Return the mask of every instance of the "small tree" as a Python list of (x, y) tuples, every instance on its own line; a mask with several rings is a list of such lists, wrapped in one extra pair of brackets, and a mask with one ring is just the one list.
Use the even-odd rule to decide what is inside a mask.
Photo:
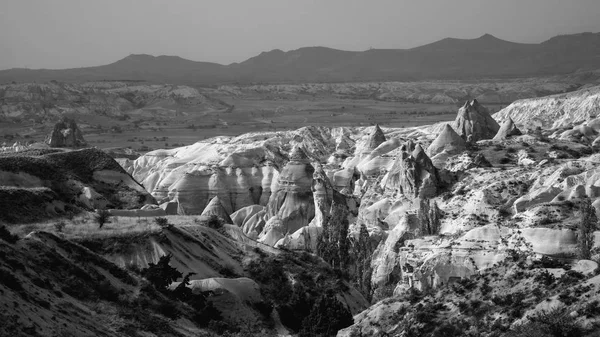
[(63, 221), (61, 221), (57, 223), (54, 226), (56, 231), (60, 233), (62, 233), (64, 228), (66, 225), (67, 224)]
[(164, 217), (155, 217), (154, 220), (155, 224), (161, 227), (167, 227), (169, 224), (168, 219)]
[(303, 337), (314, 336), (334, 336), (341, 329), (348, 327), (354, 323), (352, 315), (349, 309), (336, 298), (335, 294), (328, 292), (317, 299), (311, 310), (309, 315), (303, 320), (302, 327), (299, 335)]
[(99, 228), (102, 228), (104, 225), (105, 224), (109, 222), (110, 214), (107, 210), (103, 209), (102, 210), (98, 210), (96, 215), (94, 219), (97, 224), (98, 224)]
[(579, 251), (579, 257), (582, 259), (591, 259), (591, 250), (594, 245), (594, 232), (597, 228), (598, 221), (594, 207), (593, 207), (590, 199), (586, 198), (582, 203), (580, 208), (581, 218), (579, 225), (578, 245)]
[(218, 229), (223, 227), (223, 222), (219, 217), (215, 215), (211, 215), (208, 220), (207, 222), (207, 226), (210, 228), (214, 229)]
[(160, 291), (165, 291), (170, 284), (175, 281), (179, 278), (182, 277), (182, 273), (177, 270), (169, 265), (172, 255), (168, 254), (161, 257), (157, 263), (149, 263), (147, 268), (142, 269), (141, 274), (144, 277), (153, 284), (156, 289)]

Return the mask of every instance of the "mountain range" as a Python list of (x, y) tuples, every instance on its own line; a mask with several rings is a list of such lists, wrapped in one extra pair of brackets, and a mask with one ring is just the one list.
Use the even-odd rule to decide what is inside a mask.
[(361, 81), (406, 81), (436, 79), (466, 79), (532, 77), (567, 74), (579, 71), (600, 69), (600, 33), (582, 33), (557, 36), (538, 44), (529, 44), (509, 42), (487, 34), (475, 39), (465, 39), (447, 38), (433, 43), (410, 49), (372, 49), (365, 51), (345, 51), (322, 47), (307, 47), (285, 52), (278, 49), (262, 53), (245, 61), (228, 65), (193, 61), (174, 56), (154, 56), (142, 54), (130, 55), (114, 63), (100, 66), (57, 70), (16, 68), (0, 71), (0, 83), (46, 81), (54, 80), (68, 82), (106, 80), (129, 80), (196, 85), (235, 83), (245, 84), (256, 83), (344, 82)]

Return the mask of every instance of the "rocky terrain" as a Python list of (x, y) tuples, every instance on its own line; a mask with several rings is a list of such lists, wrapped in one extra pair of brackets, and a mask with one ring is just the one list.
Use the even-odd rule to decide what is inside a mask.
[[(25, 260), (33, 242), (51, 243), (66, 260), (72, 250), (83, 250), (104, 267), (122, 271), (137, 281), (154, 279), (145, 269), (165, 262), (182, 272), (157, 291), (164, 296), (175, 290), (203, 294), (222, 316), (188, 323), (186, 300), (181, 300), (180, 319), (167, 316), (169, 326), (229, 333), (331, 335), (339, 330), (339, 336), (392, 335), (417, 336), (528, 336), (535, 330), (542, 336), (585, 336), (598, 329), (598, 281), (600, 197), (598, 87), (590, 86), (569, 93), (519, 100), (493, 115), (483, 102), (471, 98), (458, 107), (453, 121), (411, 128), (310, 126), (290, 131), (251, 132), (242, 135), (207, 138), (186, 146), (148, 152), (136, 159), (111, 159), (97, 149), (9, 151), (0, 157), (6, 200), (26, 200), (4, 216), (4, 222), (33, 213), (30, 205), (53, 201), (54, 208), (35, 219), (61, 216), (60, 206), (89, 210), (107, 207), (113, 220), (102, 229), (92, 230), (85, 220), (64, 220), (64, 227), (47, 223), (9, 226), (9, 230), (23, 237), (15, 243), (2, 243), (9, 260)], [(16, 280), (28, 280), (30, 268), (4, 263), (2, 271)], [(24, 291), (2, 284), (5, 293), (22, 305), (29, 295), (29, 280)], [(322, 333), (322, 316), (336, 329)], [(137, 318), (118, 313), (118, 317), (134, 325)], [(26, 326), (39, 331), (42, 321)], [(115, 334), (122, 332), (125, 325), (118, 325)], [(92, 329), (77, 321), (79, 329)], [(31, 228), (41, 230), (25, 237)]]
[[(581, 258), (581, 221), (586, 203), (595, 217), (600, 210), (597, 188), (597, 138), (599, 134), (595, 96), (600, 88), (592, 87), (567, 94), (518, 101), (492, 116), (478, 100), (467, 101), (458, 111), (455, 122), (407, 129), (365, 128), (330, 128), (308, 127), (289, 132), (252, 133), (236, 137), (220, 137), (178, 149), (151, 152), (134, 161), (123, 159), (122, 164), (160, 203), (177, 201), (180, 214), (200, 214), (216, 198), (246, 236), (271, 246), (316, 252), (334, 265), (354, 270), (360, 261), (348, 262), (327, 256), (323, 249), (324, 233), (347, 234), (348, 241), (341, 240), (336, 244), (349, 244), (351, 254), (360, 254), (355, 250), (362, 232), (366, 229), (371, 248), (368, 259), (370, 289), (366, 296), (382, 299), (417, 289), (425, 293), (444, 285), (494, 271), (497, 265), (509, 263), (515, 251), (532, 263), (543, 256), (570, 264)], [(597, 239), (579, 271), (592, 274), (598, 264), (588, 260), (597, 254)], [(553, 115), (553, 125), (536, 123), (542, 114)], [(364, 333), (360, 320), (371, 314), (364, 313), (354, 318)], [(508, 330), (519, 316), (508, 318)]]
[(10, 209), (9, 213), (4, 211), (0, 216), (1, 221), (12, 223), (24, 223), (76, 214), (84, 210), (112, 208), (139, 208), (147, 204), (156, 203), (155, 199), (113, 159), (105, 153), (96, 149), (64, 150), (54, 149), (28, 149), (17, 152), (8, 152), (0, 154), (0, 203), (4, 209)]

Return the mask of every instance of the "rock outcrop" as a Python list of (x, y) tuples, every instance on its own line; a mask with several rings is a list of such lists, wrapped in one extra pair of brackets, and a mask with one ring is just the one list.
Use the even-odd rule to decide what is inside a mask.
[[(273, 187), (272, 194), (267, 205), (266, 213), (269, 219), (275, 217), (279, 219), (281, 223), (276, 226), (283, 234), (290, 234), (307, 225), (315, 215), (315, 208), (313, 194), (312, 190), (314, 169), (308, 157), (303, 149), (299, 145), (293, 149), (290, 157), (290, 161), (283, 167), (276, 183)], [(271, 230), (265, 227), (264, 231)]]
[(437, 170), (430, 159), (420, 145), (417, 145), (413, 152), (409, 154), (404, 150), (396, 160), (391, 168), (383, 178), (381, 185), (385, 189), (395, 191), (409, 198), (417, 198), (415, 197), (428, 198), (435, 195), (439, 184), (439, 180)]
[(207, 219), (214, 217), (218, 218), (222, 222), (228, 224), (234, 224), (228, 213), (223, 206), (218, 196), (214, 196), (216, 197), (212, 198), (201, 214), (201, 217)]
[(454, 130), (449, 124), (445, 124), (442, 130), (435, 139), (429, 146), (427, 150), (428, 155), (432, 157), (442, 152), (446, 151), (454, 154), (459, 153), (465, 150), (467, 145), (465, 140), (457, 134)]
[(46, 141), (49, 146), (57, 148), (78, 148), (87, 146), (87, 142), (84, 140), (83, 135), (81, 131), (74, 120), (69, 118), (64, 118), (57, 123), (56, 123), (52, 132)]
[(496, 121), (491, 116), (488, 109), (482, 105), (475, 99), (466, 102), (459, 110), (456, 118), (454, 122), (454, 127), (457, 131), (458, 135), (462, 137), (466, 141), (475, 142), (484, 139), (492, 139), (497, 134), (500, 127)]
[(513, 122), (512, 118), (508, 117), (510, 118), (506, 119), (496, 134), (493, 139), (496, 140), (505, 139), (513, 136), (517, 136), (522, 135), (522, 133)]

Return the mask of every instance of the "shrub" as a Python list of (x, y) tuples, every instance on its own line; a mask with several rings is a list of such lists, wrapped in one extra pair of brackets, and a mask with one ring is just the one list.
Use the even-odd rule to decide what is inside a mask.
[(543, 272), (536, 275), (534, 279), (537, 283), (540, 283), (546, 286), (550, 286), (553, 282), (554, 284), (555, 279), (554, 275), (545, 270)]
[(167, 227), (169, 224), (168, 219), (164, 217), (155, 217), (154, 220), (155, 224), (161, 227)]
[(62, 233), (64, 228), (65, 228), (66, 224), (64, 221), (61, 221), (57, 223), (56, 222), (54, 226), (56, 231), (60, 233)]
[(334, 335), (341, 329), (348, 327), (354, 323), (352, 315), (348, 308), (337, 300), (337, 299), (333, 293), (328, 293), (318, 298), (311, 310), (309, 315), (303, 321), (302, 328), (298, 336), (329, 336)]
[(232, 266), (226, 264), (221, 266), (220, 265), (217, 269), (217, 272), (225, 277), (229, 278), (233, 278), (238, 277), (238, 274), (237, 274)]
[(500, 159), (499, 162), (501, 164), (507, 164), (511, 163), (511, 159), (508, 157), (504, 157)]
[(210, 228), (215, 229), (219, 229), (223, 227), (223, 222), (215, 215), (211, 215), (207, 222), (207, 226)]
[(580, 324), (576, 321), (576, 318), (571, 316), (566, 308), (556, 308), (548, 311), (542, 311), (533, 316), (528, 317), (529, 323), (516, 327), (514, 331), (509, 336), (561, 336), (577, 337), (584, 335), (584, 330)]
[(104, 225), (105, 224), (109, 222), (110, 214), (107, 210), (98, 210), (97, 213), (94, 218), (95, 222), (98, 224), (99, 228), (102, 228)]
[(5, 241), (12, 244), (16, 243), (19, 239), (20, 238), (16, 235), (14, 235), (8, 231), (8, 230), (4, 225), (0, 225), (0, 238)]
[(140, 274), (153, 284), (156, 289), (161, 291), (165, 291), (170, 284), (175, 281), (184, 275), (176, 269), (170, 266), (169, 263), (172, 256), (173, 255), (169, 254), (161, 257), (157, 263), (149, 263), (148, 268), (143, 268)]

